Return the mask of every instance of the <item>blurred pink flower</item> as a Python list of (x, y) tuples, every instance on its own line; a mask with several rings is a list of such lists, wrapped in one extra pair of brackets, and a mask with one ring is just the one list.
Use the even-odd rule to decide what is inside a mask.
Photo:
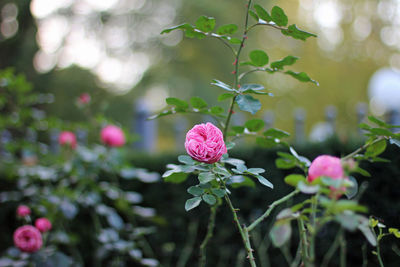
[(25, 205), (19, 205), (17, 209), (17, 213), (16, 211), (18, 217), (25, 217), (31, 214), (31, 211), (29, 207)]
[(108, 125), (102, 129), (100, 135), (101, 135), (101, 139), (103, 143), (111, 147), (119, 147), (124, 145), (125, 143), (125, 137), (124, 133), (121, 128), (118, 127), (113, 125)]
[(38, 218), (35, 222), (35, 226), (39, 231), (43, 233), (48, 231), (51, 230), (52, 226), (51, 222), (46, 218)]
[(79, 96), (78, 101), (78, 102), (80, 105), (84, 105), (89, 103), (91, 99), (91, 96), (87, 93), (83, 93)]
[(308, 172), (308, 176), (307, 181), (311, 182), (316, 179), (323, 176), (329, 177), (333, 179), (339, 179), (344, 178), (344, 173), (342, 165), (340, 158), (328, 155), (321, 155), (314, 159), (310, 167)]
[(60, 133), (58, 141), (60, 145), (65, 145), (69, 146), (73, 149), (75, 149), (77, 145), (77, 142), (76, 137), (74, 133), (69, 131), (64, 131)]
[(25, 225), (16, 229), (13, 236), (15, 246), (18, 247), (21, 251), (26, 252), (32, 253), (35, 252), (41, 248), (43, 243), (41, 234), (38, 229), (30, 225)]
[(194, 159), (200, 162), (208, 163), (209, 164), (214, 163), (220, 160), (223, 154), (227, 153), (226, 146), (224, 142), (223, 135), (220, 129), (215, 126), (211, 123), (201, 124), (196, 125), (190, 130), (188, 132), (186, 136), (185, 147), (188, 154)]

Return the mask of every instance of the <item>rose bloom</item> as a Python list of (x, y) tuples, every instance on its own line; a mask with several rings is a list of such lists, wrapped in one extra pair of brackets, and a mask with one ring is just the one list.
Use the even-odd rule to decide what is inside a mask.
[(35, 222), (35, 226), (39, 231), (43, 233), (48, 231), (51, 230), (52, 226), (51, 222), (46, 218), (38, 218)]
[(196, 125), (190, 130), (188, 132), (186, 136), (185, 147), (188, 154), (194, 159), (200, 162), (211, 164), (219, 161), (223, 154), (227, 153), (226, 147), (221, 130), (215, 126), (211, 123), (204, 124), (200, 124)]
[(101, 139), (103, 143), (111, 147), (119, 147), (124, 145), (125, 143), (125, 137), (124, 133), (121, 128), (118, 127), (113, 125), (108, 125), (102, 129), (100, 135), (101, 135)]
[(60, 145), (64, 145), (69, 146), (73, 149), (75, 149), (77, 145), (77, 142), (76, 137), (74, 133), (69, 131), (64, 131), (60, 133), (58, 141)]
[(88, 104), (90, 102), (91, 98), (89, 94), (88, 93), (84, 93), (80, 95), (78, 99), (78, 103), (82, 105)]
[(19, 205), (17, 209), (17, 213), (16, 211), (18, 217), (25, 217), (31, 214), (31, 211), (29, 207), (25, 205)]
[(38, 229), (30, 225), (25, 225), (16, 229), (13, 236), (15, 246), (19, 248), (21, 251), (26, 252), (32, 253), (37, 251), (41, 248), (43, 243), (41, 234)]

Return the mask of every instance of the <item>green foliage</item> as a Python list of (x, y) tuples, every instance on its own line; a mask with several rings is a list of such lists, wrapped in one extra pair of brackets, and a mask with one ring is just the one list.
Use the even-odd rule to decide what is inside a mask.
[(279, 7), (278, 6), (274, 6), (271, 11), (271, 17), (272, 21), (276, 23), (279, 26), (286, 26), (288, 22), (288, 19), (286, 15), (283, 10)]
[(259, 110), (261, 109), (261, 104), (259, 100), (249, 95), (238, 95), (236, 99), (236, 102), (241, 110), (246, 111), (252, 114), (254, 114)]
[[(255, 3), (254, 8), (256, 11), (258, 16), (256, 19), (258, 22), (258, 17), (265, 21), (268, 22), (272, 20), (271, 16), (269, 14), (263, 7), (257, 4), (256, 5)], [(252, 12), (251, 10), (250, 12)]]
[(251, 132), (256, 132), (260, 130), (264, 127), (265, 123), (263, 120), (259, 119), (253, 119), (251, 120), (250, 120), (245, 123), (245, 127)]
[(287, 56), (281, 60), (277, 61), (271, 63), (271, 68), (278, 70), (283, 70), (284, 66), (294, 65), (293, 64), (300, 58), (293, 56)]
[(235, 33), (238, 29), (238, 26), (234, 24), (226, 24), (228, 25), (223, 25), (218, 28), (217, 30), (217, 34), (222, 35), (231, 35)]
[(200, 30), (200, 31), (207, 32), (211, 32), (215, 27), (216, 22), (214, 18), (210, 17), (202, 16), (196, 21), (196, 28)]
[(257, 67), (261, 67), (266, 65), (269, 61), (269, 57), (268, 57), (267, 53), (261, 50), (254, 50), (249, 53), (249, 57), (250, 61), (241, 63), (241, 65), (249, 65)]
[(286, 29), (281, 30), (282, 34), (289, 36), (290, 36), (295, 39), (297, 39), (305, 41), (307, 38), (312, 37), (317, 37), (317, 35), (311, 33), (298, 29), (296, 25), (294, 24), (292, 25), (291, 25)]
[(310, 78), (306, 73), (302, 72), (300, 72), (286, 71), (285, 74), (287, 74), (298, 80), (302, 82), (311, 82), (317, 85), (319, 85), (318, 82)]

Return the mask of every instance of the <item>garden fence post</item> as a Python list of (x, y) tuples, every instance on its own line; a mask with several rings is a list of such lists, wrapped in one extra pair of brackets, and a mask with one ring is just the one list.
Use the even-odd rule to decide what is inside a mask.
[(325, 108), (325, 119), (328, 124), (332, 130), (332, 134), (335, 135), (336, 133), (336, 126), (337, 110), (335, 106), (330, 105)]
[(187, 119), (183, 117), (178, 117), (174, 122), (174, 130), (175, 144), (175, 148), (179, 151), (183, 150), (184, 148), (184, 141), (186, 137), (187, 127), (188, 129), (188, 123)]
[(297, 108), (295, 111), (295, 143), (301, 143), (305, 141), (305, 116), (306, 118), (305, 110), (302, 108)]
[(51, 129), (50, 132), (50, 149), (51, 153), (56, 154), (58, 154), (59, 150), (58, 138), (59, 134), (60, 133), (58, 129)]
[[(363, 122), (367, 114), (368, 108), (366, 103), (358, 103), (356, 107), (357, 117), (357, 124), (359, 124)], [(363, 136), (364, 134), (364, 130), (358, 127), (357, 128), (358, 134), (359, 136)]]
[(265, 125), (267, 129), (272, 128), (274, 124), (275, 116), (273, 111), (266, 111), (264, 114), (263, 118), (265, 123)]
[(151, 114), (151, 112), (148, 103), (142, 97), (135, 102), (134, 108), (135, 112), (134, 123), (133, 131), (139, 135), (139, 140), (134, 143), (134, 148), (147, 152), (153, 152), (155, 151), (157, 139), (156, 138), (156, 132), (157, 126), (155, 120), (148, 120), (148, 118)]
[(80, 145), (85, 145), (85, 147), (88, 143), (88, 134), (87, 130), (82, 129), (78, 129), (76, 132), (77, 140)]

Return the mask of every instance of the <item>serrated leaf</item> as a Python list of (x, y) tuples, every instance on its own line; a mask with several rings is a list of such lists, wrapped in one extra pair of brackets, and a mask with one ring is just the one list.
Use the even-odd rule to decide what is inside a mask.
[[(268, 13), (263, 7), (257, 4), (256, 5), (255, 3), (254, 8), (256, 11), (258, 16), (263, 20), (268, 22), (272, 20), (271, 16)], [(258, 22), (258, 19), (257, 20)]]
[(216, 22), (214, 18), (205, 16), (200, 16), (202, 17), (199, 17), (195, 24), (197, 29), (198, 29), (203, 32), (211, 32), (215, 27)]
[(189, 107), (188, 103), (182, 100), (177, 98), (169, 97), (170, 98), (166, 98), (166, 102), (168, 105), (172, 105), (178, 107), (178, 108), (187, 109)]
[(296, 174), (292, 174), (287, 176), (284, 178), (285, 183), (292, 186), (297, 187), (297, 186), (300, 181), (305, 182), (306, 182), (306, 178), (302, 175)]
[(198, 206), (201, 202), (201, 197), (193, 197), (195, 198), (188, 199), (185, 204), (185, 210), (188, 211)]
[(230, 86), (226, 84), (221, 81), (217, 80), (213, 80), (213, 82), (211, 84), (219, 87), (225, 90), (230, 91), (236, 91), (230, 87)]
[(187, 191), (188, 193), (193, 195), (194, 196), (199, 196), (204, 193), (204, 189), (201, 188), (197, 186), (192, 186), (188, 188)]
[(178, 157), (178, 161), (184, 164), (189, 165), (193, 165), (197, 162), (190, 157), (191, 156), (185, 155), (181, 155), (179, 156)]
[(236, 95), (229, 93), (224, 93), (218, 96), (218, 101), (220, 102), (230, 98), (232, 98)]
[(220, 35), (227, 35), (227, 34), (231, 35), (235, 33), (238, 29), (238, 26), (234, 24), (227, 24), (219, 27), (216, 32)]
[(289, 137), (290, 135), (290, 134), (282, 130), (274, 128), (270, 128), (264, 132), (263, 135), (266, 136), (274, 138), (282, 139), (281, 138)]
[(245, 127), (251, 132), (256, 132), (260, 130), (264, 127), (265, 123), (263, 120), (259, 119), (253, 119), (251, 120), (250, 120), (245, 123)]
[(207, 204), (212, 205), (213, 205), (216, 203), (216, 199), (215, 196), (214, 196), (210, 194), (204, 194), (203, 196), (202, 194), (202, 198)]
[(369, 157), (375, 157), (379, 155), (385, 151), (387, 145), (385, 139), (383, 139), (375, 143), (368, 147), (365, 153), (366, 156)]
[(238, 38), (232, 37), (234, 38), (230, 38), (229, 41), (230, 43), (235, 44), (241, 44), (242, 40)]
[(213, 194), (220, 198), (224, 197), (224, 196), (226, 192), (224, 189), (216, 188), (212, 188), (211, 191)]
[(282, 223), (276, 222), (270, 231), (269, 235), (274, 246), (276, 247), (280, 247), (284, 245), (290, 238), (291, 236), (291, 231), (292, 233), (290, 222)]
[(259, 17), (258, 16), (254, 11), (250, 10), (248, 11), (250, 15), (251, 16), (258, 22), (259, 21)]
[(255, 114), (257, 111), (261, 109), (261, 105), (260, 101), (256, 99), (249, 95), (238, 95), (236, 99), (236, 102), (241, 110), (244, 111), (250, 112), (251, 114)]
[(277, 6), (274, 6), (271, 11), (271, 17), (272, 21), (273, 21), (279, 26), (286, 26), (288, 23), (288, 18), (284, 12), (283, 9)]
[(260, 183), (266, 186), (271, 188), (272, 189), (274, 188), (273, 184), (265, 178), (263, 176), (259, 175), (254, 175), (258, 180)]
[(254, 50), (249, 53), (249, 57), (251, 61), (252, 65), (259, 67), (261, 67), (267, 64), (268, 64), (269, 59), (268, 54), (261, 50)]
[(203, 172), (199, 174), (198, 178), (200, 182), (200, 183), (204, 184), (212, 181), (216, 179), (216, 176), (211, 172)]
[(304, 72), (294, 72), (289, 70), (289, 71), (284, 72), (284, 73), (289, 75), (298, 80), (302, 82), (311, 82), (317, 85), (318, 87), (319, 83), (318, 82), (312, 79)]
[(168, 33), (174, 30), (180, 29), (185, 30), (189, 29), (193, 29), (193, 26), (189, 24), (185, 23), (186, 24), (183, 24), (171, 27), (172, 28), (164, 29), (161, 33), (161, 34)]
[(290, 55), (278, 61), (272, 62), (271, 64), (271, 68), (275, 69), (282, 70), (284, 66), (285, 66), (293, 65), (299, 58), (294, 56), (290, 56)]
[(206, 108), (208, 105), (206, 101), (200, 97), (192, 97), (190, 100), (190, 104), (191, 104), (193, 108), (200, 109)]
[(220, 114), (224, 112), (224, 109), (223, 108), (218, 106), (215, 106), (211, 108), (210, 111), (211, 113), (216, 115)]
[(295, 24), (288, 26), (288, 29), (281, 30), (281, 31), (284, 35), (291, 36), (292, 38), (301, 40), (305, 41), (307, 38), (312, 37), (317, 37), (317, 35), (298, 29), (296, 25)]

